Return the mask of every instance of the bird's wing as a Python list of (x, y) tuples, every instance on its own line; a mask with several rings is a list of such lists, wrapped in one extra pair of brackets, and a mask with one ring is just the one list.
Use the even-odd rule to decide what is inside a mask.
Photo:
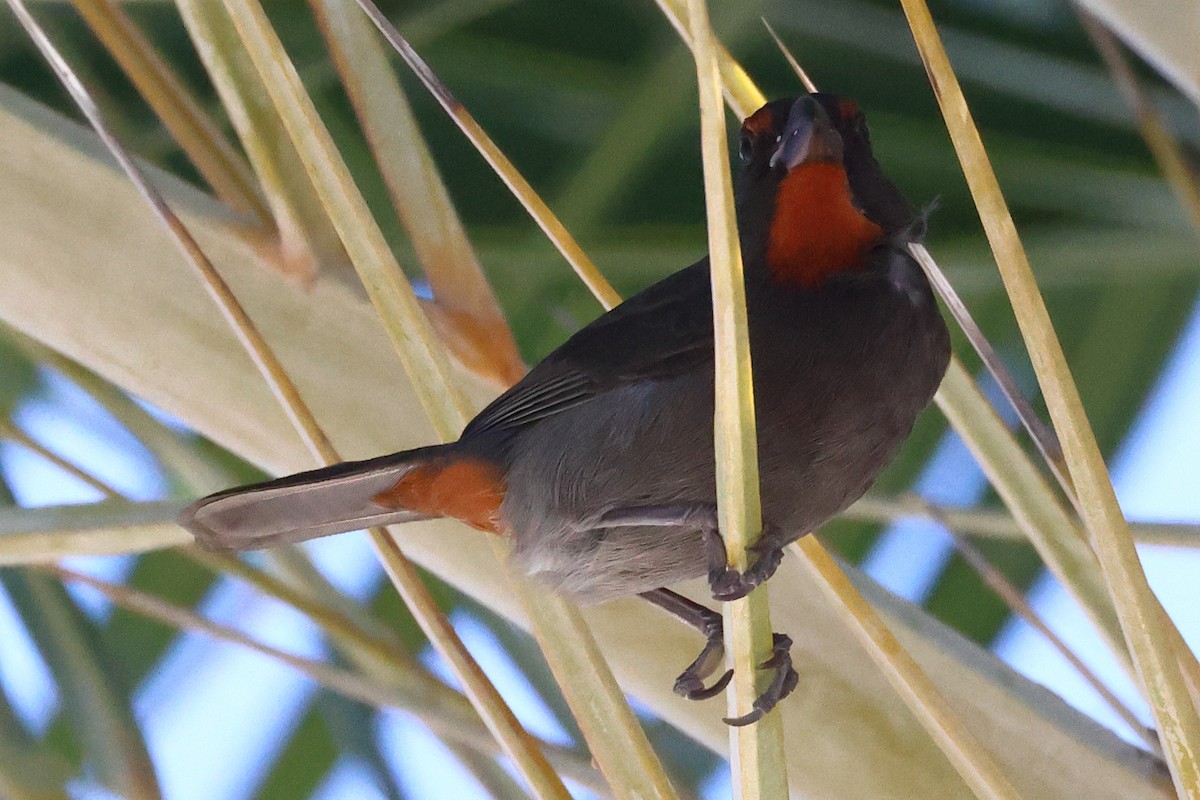
[(707, 257), (638, 293), (576, 333), (535, 367), (524, 378), (483, 410), (464, 431), (464, 437), (488, 431), (519, 427), (575, 407), (600, 394), (643, 381), (674, 377), (713, 361), (712, 301)]

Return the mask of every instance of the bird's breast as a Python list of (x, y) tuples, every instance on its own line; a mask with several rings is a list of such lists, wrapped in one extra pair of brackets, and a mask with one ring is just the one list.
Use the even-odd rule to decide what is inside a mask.
[[(880, 270), (875, 278), (833, 283), (817, 292), (749, 294), (751, 344), (764, 520), (800, 534), (823, 522), (862, 494), (896, 451), (936, 389), (949, 357), (946, 330), (933, 303), (915, 302)], [(518, 564), (584, 599), (604, 599), (703, 574), (705, 562), (699, 531), (658, 528), (590, 529), (586, 521), (613, 509), (716, 503), (714, 440), (714, 371), (711, 360), (685, 374), (622, 386), (536, 424), (524, 434), (513, 458), (503, 512), (513, 530)]]

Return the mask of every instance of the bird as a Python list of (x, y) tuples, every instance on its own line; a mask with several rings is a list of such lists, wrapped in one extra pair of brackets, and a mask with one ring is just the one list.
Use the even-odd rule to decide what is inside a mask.
[[(179, 518), (202, 547), (226, 551), (260, 548), (376, 526), (447, 516), (512, 540), (510, 562), (522, 573), (587, 605), (637, 594), (706, 635), (705, 648), (676, 680), (675, 692), (695, 701), (719, 694), (733, 676), (730, 669), (706, 686), (724, 662), (721, 614), (668, 588), (678, 581), (706, 576), (715, 601), (736, 600), (771, 578), (789, 544), (831, 519), (864, 494), (898, 450), (934, 394), (949, 363), (949, 334), (930, 286), (907, 246), (923, 238), (926, 224), (884, 172), (873, 153), (864, 114), (853, 100), (832, 94), (813, 93), (771, 101), (742, 121), (734, 200), (743, 262), (757, 436), (763, 529), (745, 572), (730, 568), (718, 523), (715, 473), (713, 300), (708, 256), (639, 292), (576, 332), (473, 418), (456, 441), (328, 467), (215, 494), (191, 504)], [(769, 685), (748, 714), (724, 721), (739, 726), (760, 720), (798, 685), (787, 636), (776, 633), (772, 655), (760, 667), (774, 671)]]

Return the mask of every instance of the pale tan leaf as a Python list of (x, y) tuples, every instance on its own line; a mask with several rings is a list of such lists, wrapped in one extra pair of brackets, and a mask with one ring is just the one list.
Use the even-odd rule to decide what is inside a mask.
[(182, 503), (173, 501), (139, 504), (115, 501), (98, 504), (25, 509), (11, 508), (0, 511), (0, 566), (49, 562), (76, 555), (115, 555), (189, 544), (192, 538), (174, 522)]
[(1200, 11), (1194, 3), (1174, 3), (1169, 0), (1081, 0), (1080, 4), (1094, 14), (1196, 103), (1200, 104), (1200, 16)]
[(372, 151), (391, 198), (426, 275), (440, 313), (434, 320), (444, 341), (461, 343), (461, 353), (475, 354), (475, 364), (502, 386), (511, 385), (525, 373), (514, 341), (416, 121), (407, 98), (368, 18), (353, 4), (331, 0), (310, 0), (333, 60)]
[(220, 3), (203, 0), (179, 0), (176, 4), (191, 38), (251, 163), (275, 221), (280, 255), (276, 265), (303, 280), (310, 280), (319, 266), (346, 267), (346, 255), (286, 133), (250, 63), (228, 16)]
[(257, 182), (241, 155), (225, 137), (216, 121), (207, 115), (154, 46), (115, 0), (72, 0), (72, 4), (123, 69), (182, 149), (217, 195), (239, 213), (245, 214), (268, 233), (274, 223), (262, 199)]

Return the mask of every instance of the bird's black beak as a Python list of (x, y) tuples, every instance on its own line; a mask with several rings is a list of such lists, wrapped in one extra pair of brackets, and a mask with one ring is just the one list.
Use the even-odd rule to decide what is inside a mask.
[(806, 95), (797, 99), (792, 105), (785, 128), (777, 148), (770, 161), (771, 168), (781, 167), (789, 171), (801, 164), (819, 162), (835, 162), (841, 160), (843, 151), (842, 141), (824, 108), (812, 96)]

